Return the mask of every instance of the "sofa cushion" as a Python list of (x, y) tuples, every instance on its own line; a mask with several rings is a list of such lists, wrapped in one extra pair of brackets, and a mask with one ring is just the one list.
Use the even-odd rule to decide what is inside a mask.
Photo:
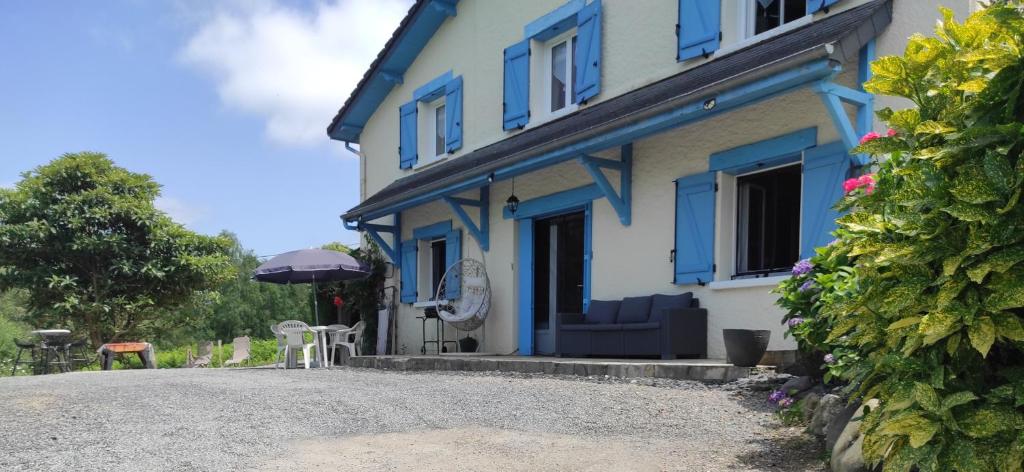
[(592, 300), (584, 319), (585, 323), (608, 324), (614, 323), (620, 305), (620, 301)]
[(660, 322), (643, 322), (641, 323), (626, 323), (617, 325), (621, 330), (626, 331), (655, 330), (660, 328)]
[(648, 321), (652, 297), (650, 296), (645, 296), (641, 297), (628, 297), (623, 299), (619, 308), (617, 317), (615, 322), (619, 324), (636, 323), (642, 323)]
[(583, 323), (585, 324), (580, 324), (562, 325), (561, 330), (563, 331), (621, 331), (624, 325), (614, 324)]
[(690, 308), (693, 298), (692, 291), (677, 295), (667, 295), (659, 294), (653, 295), (651, 304), (649, 322), (660, 322), (663, 318), (663, 311), (667, 309), (675, 309)]

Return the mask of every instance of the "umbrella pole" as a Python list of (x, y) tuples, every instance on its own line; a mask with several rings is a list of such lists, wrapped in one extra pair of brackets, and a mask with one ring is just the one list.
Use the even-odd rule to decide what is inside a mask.
[(315, 274), (314, 272), (312, 277), (313, 281), (312, 288), (313, 288), (314, 308), (314, 312), (315, 322), (317, 326), (319, 326), (318, 311), (318, 302), (317, 298)]

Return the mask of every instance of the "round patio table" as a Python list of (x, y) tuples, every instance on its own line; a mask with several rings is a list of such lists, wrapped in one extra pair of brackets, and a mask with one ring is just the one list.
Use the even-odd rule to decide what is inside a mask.
[[(45, 353), (42, 363), (42, 368), (44, 373), (48, 373), (51, 365), (56, 364), (61, 372), (66, 372), (70, 371), (65, 348), (66, 348), (71, 331), (66, 329), (39, 329), (30, 332), (42, 338), (42, 348)], [(55, 361), (49, 361), (52, 355)]]
[(328, 332), (336, 331), (336, 329), (325, 326), (312, 326), (309, 328), (316, 332), (315, 341), (317, 352), (318, 363), (321, 368), (329, 368), (334, 359), (328, 359), (327, 336)]

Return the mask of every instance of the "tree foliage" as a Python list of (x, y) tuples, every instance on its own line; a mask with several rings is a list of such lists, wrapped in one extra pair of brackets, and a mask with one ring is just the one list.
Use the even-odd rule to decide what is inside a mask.
[[(874, 189), (852, 191), (839, 206), (848, 212), (839, 221), (837, 241), (809, 261), (816, 268), (782, 285), (782, 304), (792, 311), (787, 317), (806, 316), (816, 322), (790, 330), (805, 343), (827, 350), (835, 360), (830, 371), (850, 382), (851, 392), (862, 398), (878, 398), (881, 404), (864, 415), (864, 454), (869, 461), (884, 463), (885, 471), (1021, 471), (1024, 460), (1024, 225), (1024, 205), (1020, 204), (1024, 175), (1024, 20), (1020, 0), (995, 2), (959, 24), (946, 9), (933, 37), (912, 36), (903, 56), (882, 57), (872, 65), (873, 77), (865, 86), (870, 92), (908, 98), (915, 106), (904, 110), (880, 110), (879, 115), (895, 133), (863, 143), (857, 151), (875, 155), (877, 171)], [(799, 292), (809, 279), (816, 288)]]
[(196, 235), (153, 206), (160, 187), (148, 175), (133, 173), (114, 165), (104, 154), (87, 152), (66, 155), (26, 173), (14, 189), (0, 189), (0, 288), (23, 288), (28, 294), (27, 305), (36, 326), (65, 326), (87, 332), (93, 343), (150, 336), (184, 321), (177, 308), (196, 301), (196, 296), (216, 286), (230, 276), (227, 238)]

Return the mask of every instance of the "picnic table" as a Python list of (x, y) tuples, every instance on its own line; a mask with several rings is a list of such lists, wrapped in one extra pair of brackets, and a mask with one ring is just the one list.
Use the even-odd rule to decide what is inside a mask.
[(107, 343), (102, 345), (97, 351), (101, 358), (101, 362), (102, 370), (111, 370), (113, 366), (113, 361), (116, 356), (123, 355), (130, 353), (136, 353), (142, 362), (144, 368), (153, 369), (157, 368), (155, 353), (153, 347), (150, 343), (142, 342), (122, 342), (118, 343)]

